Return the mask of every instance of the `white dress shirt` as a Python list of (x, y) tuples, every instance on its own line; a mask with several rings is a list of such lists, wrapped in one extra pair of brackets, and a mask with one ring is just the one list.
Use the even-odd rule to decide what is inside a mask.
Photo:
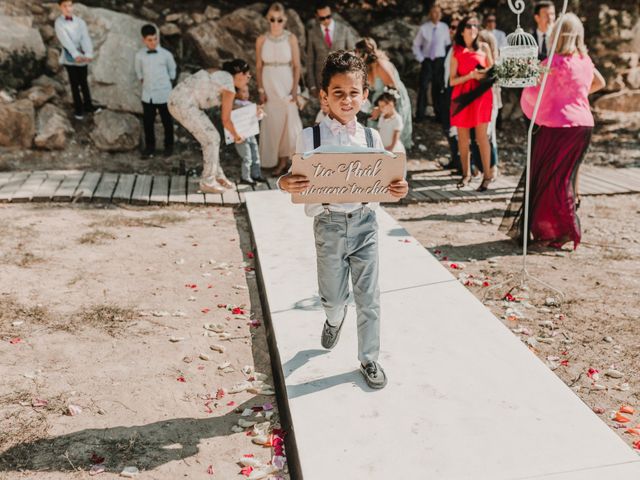
[(336, 23), (333, 19), (329, 22), (331, 23), (326, 27), (321, 24), (320, 25), (322, 38), (325, 39), (325, 31), (328, 27), (329, 31), (329, 35), (331, 40), (332, 46), (334, 41), (335, 27)]
[(421, 63), (428, 58), (432, 59), (445, 57), (445, 47), (451, 43), (449, 32), (449, 28), (445, 23), (441, 22), (434, 24), (430, 20), (420, 27), (413, 43), (413, 52), (417, 60)]
[(76, 63), (75, 58), (80, 57), (93, 58), (93, 48), (91, 39), (89, 35), (87, 26), (84, 20), (74, 15), (71, 20), (68, 20), (62, 15), (56, 19), (54, 24), (56, 35), (63, 48), (60, 57), (60, 65), (79, 66), (87, 65), (84, 63)]
[(146, 103), (161, 104), (167, 103), (172, 89), (172, 85), (171, 81), (176, 78), (176, 64), (173, 55), (167, 50), (158, 46), (155, 53), (150, 53), (149, 49), (143, 48), (136, 53), (135, 60), (135, 69), (138, 80), (142, 80), (142, 101)]
[[(345, 126), (335, 136), (330, 127), (332, 120), (328, 115), (319, 125), (320, 131), (321, 147), (335, 146), (344, 147), (367, 147), (365, 128), (358, 123), (354, 135), (349, 134)], [(298, 136), (296, 146), (296, 152), (301, 154), (310, 152), (314, 150), (313, 133), (313, 128), (309, 127), (304, 129)], [(343, 203), (341, 204), (329, 204), (328, 208), (333, 211), (349, 213), (362, 207), (362, 203)], [(325, 208), (320, 204), (305, 204), (305, 212), (307, 216), (313, 217), (323, 212)], [(380, 151), (384, 151), (384, 145), (377, 130), (372, 129), (373, 143), (373, 149)], [(377, 207), (379, 203), (368, 203), (367, 206), (372, 209)]]
[(538, 45), (538, 53), (542, 53), (543, 36), (546, 35), (545, 38), (546, 47), (547, 51), (547, 55), (549, 53), (551, 46), (549, 40), (550, 35), (547, 33), (543, 32), (538, 29), (536, 29), (536, 38)]

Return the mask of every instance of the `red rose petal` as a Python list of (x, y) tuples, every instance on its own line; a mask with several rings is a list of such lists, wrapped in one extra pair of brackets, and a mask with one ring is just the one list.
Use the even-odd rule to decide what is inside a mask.
[(22, 339), (20, 338), (14, 338), (9, 341), (10, 344), (14, 345), (22, 342)]
[(247, 477), (249, 477), (252, 471), (253, 471), (253, 467), (249, 466), (245, 467), (243, 467), (240, 472), (243, 475)]
[(209, 465), (207, 469), (207, 474), (212, 475), (214, 475), (214, 469), (212, 465)]
[(186, 383), (186, 380), (184, 376), (179, 376), (177, 379), (177, 381), (182, 383)]

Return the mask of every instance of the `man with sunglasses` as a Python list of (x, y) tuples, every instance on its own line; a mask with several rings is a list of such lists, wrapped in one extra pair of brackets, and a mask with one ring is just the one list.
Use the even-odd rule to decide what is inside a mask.
[(307, 26), (307, 44), (306, 53), (307, 67), (306, 78), (308, 87), (313, 95), (317, 96), (320, 89), (322, 68), (329, 53), (338, 50), (351, 50), (355, 48), (356, 39), (350, 28), (345, 24), (333, 18), (331, 2), (325, 1), (316, 1), (315, 10), (315, 18)]
[(506, 33), (503, 31), (496, 28), (497, 24), (496, 15), (494, 14), (488, 14), (485, 18), (483, 23), (484, 29), (493, 35), (496, 40), (498, 49), (504, 47), (502, 46), (507, 46)]
[(421, 68), (419, 80), (419, 88), (416, 113), (416, 122), (421, 122), (426, 118), (427, 98), (428, 89), (431, 83), (431, 96), (436, 120), (441, 122), (440, 102), (438, 97), (443, 88), (442, 82), (444, 65), (444, 58), (446, 54), (446, 47), (451, 44), (448, 25), (440, 21), (442, 17), (442, 10), (435, 2), (429, 10), (429, 20), (420, 27), (413, 43), (413, 52), (417, 61), (421, 63)]

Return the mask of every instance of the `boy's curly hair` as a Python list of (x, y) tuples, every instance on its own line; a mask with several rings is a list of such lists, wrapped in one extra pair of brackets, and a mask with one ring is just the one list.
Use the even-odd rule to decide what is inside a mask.
[(330, 53), (325, 62), (322, 72), (322, 89), (327, 92), (331, 80), (336, 74), (357, 73), (362, 77), (363, 89), (369, 89), (367, 68), (364, 62), (354, 52), (343, 50), (339, 50)]

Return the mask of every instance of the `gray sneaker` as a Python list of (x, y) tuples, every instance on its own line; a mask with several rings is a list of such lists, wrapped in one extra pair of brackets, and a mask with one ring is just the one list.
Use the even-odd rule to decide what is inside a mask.
[(387, 378), (385, 373), (380, 364), (374, 361), (370, 361), (365, 365), (360, 365), (360, 370), (369, 386), (374, 389), (381, 389), (385, 387), (387, 383)]
[(339, 339), (342, 326), (343, 326), (347, 311), (347, 307), (345, 307), (344, 312), (343, 319), (339, 326), (333, 327), (326, 320), (323, 329), (321, 339), (321, 343), (324, 348), (329, 350), (333, 348), (337, 343)]

